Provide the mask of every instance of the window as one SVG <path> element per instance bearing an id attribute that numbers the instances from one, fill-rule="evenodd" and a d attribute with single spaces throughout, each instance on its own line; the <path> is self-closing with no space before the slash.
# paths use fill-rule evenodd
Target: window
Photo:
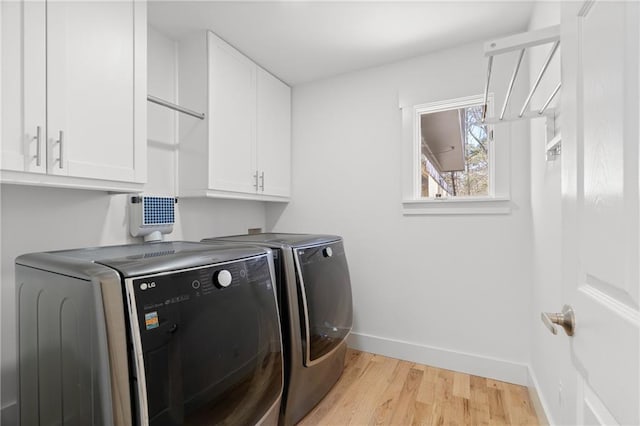
<path id="1" fill-rule="evenodd" d="M 526 129 L 509 125 L 495 126 L 482 124 L 483 104 L 484 100 L 482 95 L 421 104 L 401 104 L 403 133 L 402 177 L 402 211 L 403 215 L 494 214 L 507 214 L 511 213 L 510 190 L 510 148 L 512 139 L 521 140 L 526 134 Z M 493 116 L 493 94 L 489 94 L 487 116 Z"/>
<path id="2" fill-rule="evenodd" d="M 478 197 L 486 197 L 492 195 L 492 162 L 493 152 L 490 127 L 482 123 L 483 105 L 476 103 L 463 106 L 452 107 L 439 105 L 434 109 L 428 106 L 417 108 L 416 131 L 420 153 L 419 158 L 420 198 L 459 197 L 463 196 Z"/>

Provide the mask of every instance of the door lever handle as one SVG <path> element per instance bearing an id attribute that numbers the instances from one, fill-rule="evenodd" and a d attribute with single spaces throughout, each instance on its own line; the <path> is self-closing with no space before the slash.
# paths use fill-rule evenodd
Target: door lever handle
<path id="1" fill-rule="evenodd" d="M 575 329 L 575 315 L 573 310 L 569 305 L 565 305 L 560 313 L 541 313 L 541 317 L 542 321 L 552 334 L 557 335 L 557 329 L 554 325 L 560 325 L 568 336 L 573 336 Z"/>

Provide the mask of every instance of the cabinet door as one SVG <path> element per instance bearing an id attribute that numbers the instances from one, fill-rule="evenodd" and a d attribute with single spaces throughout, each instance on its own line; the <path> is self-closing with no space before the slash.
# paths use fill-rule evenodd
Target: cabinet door
<path id="1" fill-rule="evenodd" d="M 260 173 L 260 192 L 266 195 L 289 197 L 290 193 L 291 147 L 291 93 L 289 87 L 264 70 L 258 68 L 257 85 L 257 153 L 258 169 Z"/>
<path id="2" fill-rule="evenodd" d="M 255 134 L 256 95 L 255 88 L 256 67 L 254 63 L 212 33 L 208 33 L 209 53 L 209 114 L 208 118 L 209 130 L 209 189 L 249 193 L 256 193 Z"/>
<path id="3" fill-rule="evenodd" d="M 0 3 L 1 27 L 0 47 L 1 51 L 1 121 L 1 169 L 42 173 L 46 171 L 45 145 L 46 131 L 46 98 L 45 5 L 43 1 L 4 1 Z"/>
<path id="4" fill-rule="evenodd" d="M 53 0 L 47 4 L 47 103 L 48 123 L 47 136 L 49 173 L 78 177 L 133 182 L 140 182 L 145 180 L 146 144 L 144 137 L 146 129 L 145 86 L 146 64 L 146 6 L 144 2 L 124 1 L 59 2 Z"/>

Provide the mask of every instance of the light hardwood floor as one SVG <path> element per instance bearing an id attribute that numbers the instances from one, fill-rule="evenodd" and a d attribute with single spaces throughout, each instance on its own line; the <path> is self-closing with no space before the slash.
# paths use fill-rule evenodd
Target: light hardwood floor
<path id="1" fill-rule="evenodd" d="M 313 425 L 371 425 L 375 424 L 408 425 L 539 425 L 538 420 L 531 404 L 527 388 L 507 383 L 349 349 L 347 355 L 345 369 L 339 381 L 327 395 L 298 425 L 304 426 Z"/>

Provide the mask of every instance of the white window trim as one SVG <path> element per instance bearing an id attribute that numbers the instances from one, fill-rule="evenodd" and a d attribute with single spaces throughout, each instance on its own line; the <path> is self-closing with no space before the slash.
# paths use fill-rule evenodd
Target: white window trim
<path id="1" fill-rule="evenodd" d="M 437 199 L 437 198 L 417 200 L 403 200 L 402 205 L 403 215 L 480 215 L 511 214 L 511 208 L 510 197 L 500 196 L 484 197 L 443 198 Z"/>
<path id="2" fill-rule="evenodd" d="M 420 114 L 430 113 L 466 107 L 472 105 L 482 104 L 484 100 L 483 94 L 441 101 L 431 102 L 403 108 L 403 143 L 411 148 L 410 155 L 404 154 L 405 162 L 410 161 L 409 165 L 405 164 L 403 168 L 405 175 L 408 169 L 411 174 L 403 179 L 404 184 L 402 206 L 402 215 L 429 215 L 510 214 L 511 209 L 510 195 L 496 195 L 495 188 L 496 166 L 494 140 L 489 146 L 489 195 L 476 197 L 426 198 L 421 198 L 420 147 Z M 494 96 L 491 92 L 488 97 L 488 107 L 487 116 L 493 116 L 493 102 Z M 410 137 L 410 141 L 406 140 Z"/>

